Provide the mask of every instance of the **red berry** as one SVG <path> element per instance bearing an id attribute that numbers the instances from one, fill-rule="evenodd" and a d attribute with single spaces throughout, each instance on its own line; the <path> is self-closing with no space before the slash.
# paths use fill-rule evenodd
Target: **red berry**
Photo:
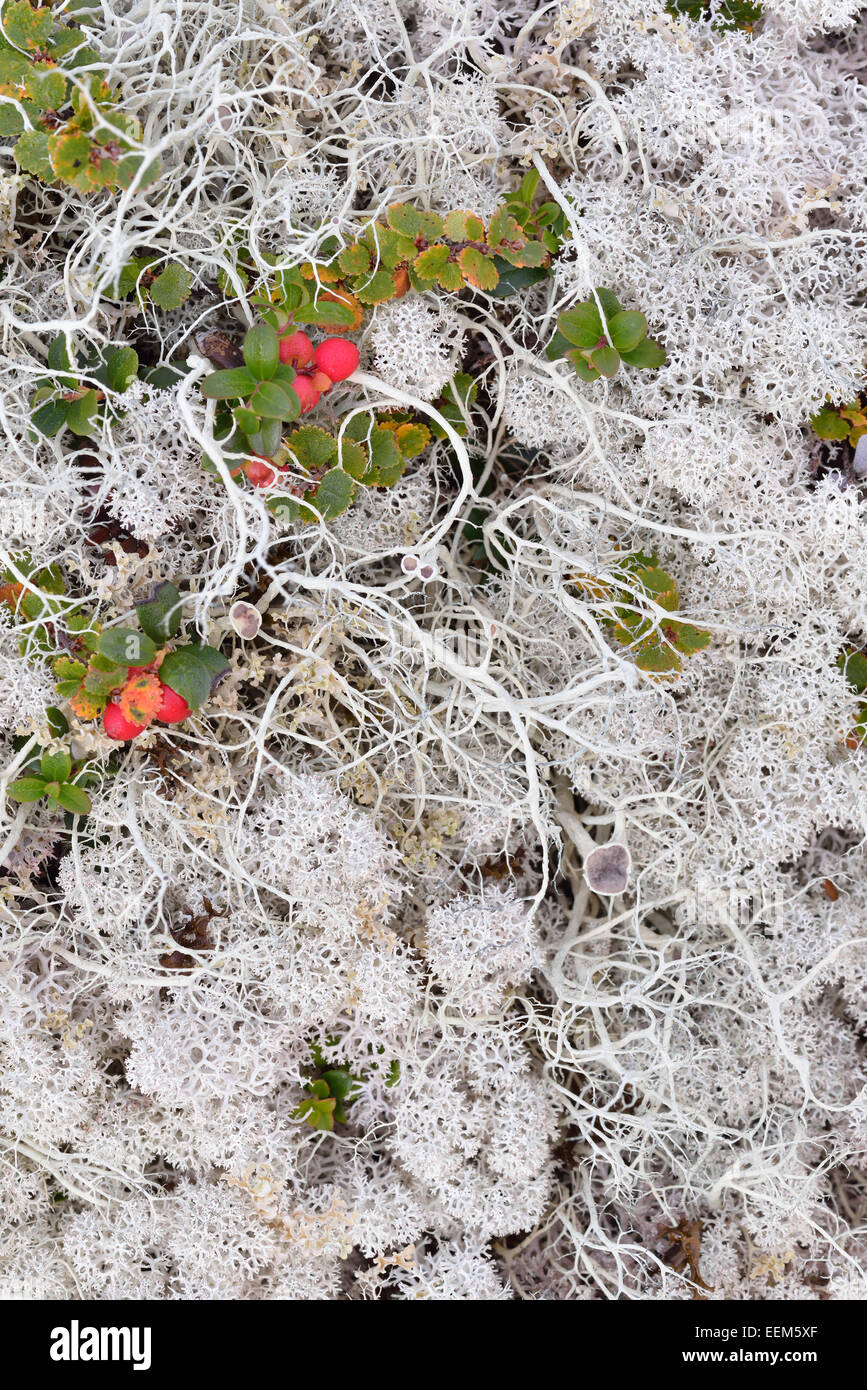
<path id="1" fill-rule="evenodd" d="M 313 356 L 313 345 L 308 335 L 302 331 L 298 330 L 280 339 L 279 354 L 281 363 L 291 365 L 296 368 L 306 366 L 311 360 Z"/>
<path id="2" fill-rule="evenodd" d="M 333 337 L 327 339 L 316 348 L 314 355 L 316 366 L 334 382 L 345 380 L 357 370 L 360 362 L 360 354 L 357 347 L 347 339 Z"/>
<path id="3" fill-rule="evenodd" d="M 272 484 L 276 479 L 276 473 L 270 462 L 258 456 L 254 456 L 249 459 L 244 467 L 244 471 L 248 479 L 256 486 L 263 487 Z"/>
<path id="4" fill-rule="evenodd" d="M 311 382 L 315 390 L 321 393 L 328 391 L 331 387 L 333 383 L 331 378 L 324 371 L 318 370 L 311 375 Z"/>
<path id="5" fill-rule="evenodd" d="M 146 726 L 136 724 L 125 718 L 117 704 L 109 703 L 104 711 L 104 728 L 106 733 L 110 738 L 120 741 L 124 741 L 134 738 L 142 732 Z"/>
<path id="6" fill-rule="evenodd" d="M 170 723 L 181 722 L 190 716 L 191 710 L 185 699 L 167 685 L 162 684 L 162 702 L 154 717 L 158 721 L 164 723 Z"/>
<path id="7" fill-rule="evenodd" d="M 309 376 L 302 374 L 297 374 L 292 384 L 301 404 L 301 412 L 305 413 L 314 407 L 319 399 L 319 391 L 315 389 Z"/>

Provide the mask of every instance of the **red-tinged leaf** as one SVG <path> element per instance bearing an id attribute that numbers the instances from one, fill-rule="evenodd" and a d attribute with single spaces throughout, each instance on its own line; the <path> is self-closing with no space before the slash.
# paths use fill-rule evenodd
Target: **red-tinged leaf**
<path id="1" fill-rule="evenodd" d="M 497 247 L 497 255 L 512 265 L 518 268 L 538 268 L 547 265 L 550 258 L 546 248 L 540 241 L 529 241 L 521 248 L 517 250 L 511 249 L 503 245 Z"/>
<path id="2" fill-rule="evenodd" d="M 408 269 L 404 264 L 396 268 L 393 273 L 395 288 L 395 297 L 399 298 L 404 296 L 410 288 L 410 281 Z"/>
<path id="3" fill-rule="evenodd" d="M 489 225 L 487 239 L 489 247 L 499 252 L 502 242 L 513 243 L 516 248 L 524 246 L 525 238 L 522 228 L 505 207 L 500 207 L 494 214 Z"/>
<path id="4" fill-rule="evenodd" d="M 465 280 L 469 285 L 481 290 L 495 289 L 498 283 L 499 276 L 491 257 L 472 247 L 465 247 L 459 254 L 459 264 Z"/>

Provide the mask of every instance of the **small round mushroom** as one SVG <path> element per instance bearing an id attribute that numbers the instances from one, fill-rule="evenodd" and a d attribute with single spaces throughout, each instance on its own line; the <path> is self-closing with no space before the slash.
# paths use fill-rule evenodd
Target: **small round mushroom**
<path id="1" fill-rule="evenodd" d="M 406 554 L 401 561 L 401 568 L 403 573 L 407 575 L 414 574 L 418 568 L 419 564 L 418 557 L 412 554 Z"/>
<path id="2" fill-rule="evenodd" d="M 584 872 L 586 880 L 591 889 L 598 894 L 612 896 L 618 895 L 625 891 L 628 881 L 631 864 L 631 857 L 625 845 L 615 842 L 610 842 L 592 850 L 587 856 L 584 862 Z"/>
<path id="3" fill-rule="evenodd" d="M 256 637 L 261 627 L 262 619 L 259 609 L 244 601 L 237 601 L 231 608 L 229 614 L 229 622 L 235 632 L 244 640 L 251 640 Z"/>

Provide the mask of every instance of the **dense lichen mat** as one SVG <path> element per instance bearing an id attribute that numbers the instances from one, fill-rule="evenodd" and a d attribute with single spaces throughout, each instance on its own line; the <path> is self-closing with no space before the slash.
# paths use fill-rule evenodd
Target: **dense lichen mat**
<path id="1" fill-rule="evenodd" d="M 853 0 L 604 0 L 273 0 L 113 0 L 39 5 L 9 0 L 0 7 L 0 792 L 0 1296 L 42 1299 L 815 1300 L 865 1298 L 867 938 L 867 445 L 867 119 L 867 12 Z"/>

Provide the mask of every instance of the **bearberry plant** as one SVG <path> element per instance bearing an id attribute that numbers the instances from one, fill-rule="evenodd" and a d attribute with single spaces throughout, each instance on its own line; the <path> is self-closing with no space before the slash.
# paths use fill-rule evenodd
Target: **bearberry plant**
<path id="1" fill-rule="evenodd" d="M 101 189 L 128 189 L 136 179 L 142 188 L 159 177 L 159 163 L 141 151 L 142 130 L 138 121 L 122 112 L 119 93 L 108 86 L 100 72 L 100 56 L 88 46 L 84 34 L 50 6 L 33 7 L 27 0 L 15 0 L 3 8 L 0 30 L 0 136 L 18 136 L 12 152 L 19 167 L 46 183 L 65 182 L 83 194 Z"/>

